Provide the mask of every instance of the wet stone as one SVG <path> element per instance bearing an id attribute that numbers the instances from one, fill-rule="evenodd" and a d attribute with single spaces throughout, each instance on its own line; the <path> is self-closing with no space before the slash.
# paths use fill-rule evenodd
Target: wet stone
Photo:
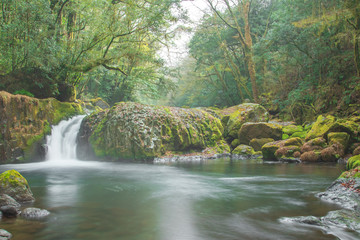
<path id="1" fill-rule="evenodd" d="M 49 214 L 50 216 L 50 212 L 44 209 L 34 208 L 27 208 L 23 210 L 20 215 L 25 218 L 30 219 L 39 219 L 47 217 Z"/>

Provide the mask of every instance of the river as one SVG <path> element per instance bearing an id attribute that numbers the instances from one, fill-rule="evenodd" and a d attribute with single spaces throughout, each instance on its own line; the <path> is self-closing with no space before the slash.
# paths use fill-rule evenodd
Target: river
<path id="1" fill-rule="evenodd" d="M 21 172 L 28 180 L 36 199 L 34 206 L 47 209 L 52 213 L 50 217 L 41 221 L 28 221 L 20 218 L 2 221 L 0 227 L 12 232 L 15 240 L 100 239 L 145 240 L 197 240 L 274 239 L 339 239 L 325 229 L 297 224 L 285 223 L 279 220 L 283 217 L 302 216 L 324 216 L 327 212 L 339 208 L 335 205 L 322 201 L 313 195 L 318 192 L 324 191 L 341 172 L 341 167 L 333 165 L 279 164 L 265 164 L 256 160 L 241 160 L 220 159 L 189 163 L 177 163 L 166 165 L 88 162 L 74 161 L 65 165 L 54 165 L 47 162 L 16 165 L 2 165 L 1 171 L 14 168 Z M 340 234 L 356 238 L 357 234 L 345 231 Z"/>
<path id="2" fill-rule="evenodd" d="M 325 190 L 342 172 L 344 166 L 327 164 L 297 164 L 267 163 L 257 160 L 233 160 L 226 158 L 191 162 L 160 164 L 115 163 L 77 160 L 74 149 L 76 145 L 75 139 L 83 116 L 79 116 L 68 121 L 64 121 L 52 128 L 52 135 L 48 137 L 48 154 L 46 162 L 11 165 L 0 165 L 0 172 L 15 168 L 27 179 L 36 199 L 32 206 L 47 209 L 52 213 L 48 218 L 41 220 L 26 220 L 19 218 L 0 220 L 0 226 L 13 234 L 13 240 L 216 240 L 297 239 L 301 240 L 308 239 L 360 239 L 359 233 L 337 228 L 323 228 L 292 223 L 281 220 L 287 217 L 302 216 L 325 216 L 330 210 L 340 209 L 335 205 L 318 199 L 315 194 Z"/>

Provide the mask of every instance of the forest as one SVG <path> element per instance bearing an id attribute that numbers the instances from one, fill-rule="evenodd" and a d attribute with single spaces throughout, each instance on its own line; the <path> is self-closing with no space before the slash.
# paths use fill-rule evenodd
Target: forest
<path id="1" fill-rule="evenodd" d="M 33 240 L 72 239 L 170 240 L 337 239 L 360 239 L 360 1 L 356 0 L 0 0 L 0 239 Z"/>
<path id="2" fill-rule="evenodd" d="M 73 99 L 76 89 L 76 98 L 83 99 L 100 97 L 112 104 L 121 101 L 132 101 L 174 106 L 201 107 L 217 106 L 221 108 L 245 102 L 255 102 L 266 106 L 272 114 L 285 119 L 303 122 L 321 113 L 348 114 L 355 111 L 359 97 L 360 54 L 359 50 L 360 22 L 360 3 L 355 0 L 253 0 L 249 1 L 207 0 L 208 9 L 204 10 L 202 19 L 191 30 L 184 25 L 189 19 L 179 0 L 128 1 L 112 0 L 81 1 L 67 0 L 45 0 L 23 1 L 1 0 L 0 37 L 0 89 L 13 93 L 21 93 L 40 98 L 53 97 L 63 101 Z M 174 66 L 170 66 L 160 57 L 159 50 L 171 47 L 176 36 L 185 32 L 192 32 L 192 38 L 188 45 L 188 54 Z"/>

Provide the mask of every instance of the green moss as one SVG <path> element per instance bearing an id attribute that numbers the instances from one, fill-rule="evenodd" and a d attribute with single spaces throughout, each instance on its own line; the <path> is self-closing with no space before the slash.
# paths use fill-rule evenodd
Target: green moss
<path id="1" fill-rule="evenodd" d="M 325 116 L 320 115 L 317 119 L 316 121 L 309 132 L 307 133 L 306 138 L 307 141 L 318 137 L 324 137 L 336 120 L 334 116 L 329 115 L 325 117 Z"/>
<path id="2" fill-rule="evenodd" d="M 298 137 L 302 139 L 305 139 L 307 134 L 307 132 L 305 131 L 303 132 L 296 132 L 294 133 L 289 137 L 293 138 Z"/>
<path id="3" fill-rule="evenodd" d="M 337 143 L 338 144 L 342 145 L 345 148 L 343 149 L 347 149 L 347 148 L 349 144 L 350 136 L 348 133 L 344 132 L 332 132 L 328 134 L 328 139 L 329 145 Z"/>
<path id="4" fill-rule="evenodd" d="M 3 187 L 11 186 L 14 187 L 20 186 L 24 186 L 27 188 L 29 188 L 28 182 L 27 181 L 18 171 L 14 170 L 9 170 L 5 172 L 4 171 L 1 175 L 0 173 L 0 186 Z"/>
<path id="5" fill-rule="evenodd" d="M 346 170 L 350 170 L 353 169 L 357 167 L 360 167 L 360 155 L 355 155 L 357 156 L 354 156 L 348 159 L 346 168 L 348 169 Z"/>
<path id="6" fill-rule="evenodd" d="M 289 138 L 289 135 L 287 134 L 282 134 L 282 140 L 285 140 Z"/>
<path id="7" fill-rule="evenodd" d="M 232 154 L 243 155 L 255 155 L 255 151 L 254 150 L 251 146 L 245 145 L 240 145 L 236 147 L 232 152 Z"/>
<path id="8" fill-rule="evenodd" d="M 289 135 L 289 136 L 297 132 L 302 132 L 304 131 L 302 126 L 296 125 L 287 125 L 289 126 L 285 126 L 283 129 L 283 133 Z"/>

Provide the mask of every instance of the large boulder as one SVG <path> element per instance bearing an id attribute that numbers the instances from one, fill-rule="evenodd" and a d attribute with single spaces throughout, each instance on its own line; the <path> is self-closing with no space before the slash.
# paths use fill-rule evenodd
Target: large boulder
<path id="1" fill-rule="evenodd" d="M 268 113 L 265 108 L 258 104 L 250 103 L 246 103 L 228 108 L 218 111 L 218 115 L 221 117 L 221 121 L 224 127 L 224 136 L 227 141 L 231 143 L 234 139 L 238 138 L 238 134 L 241 127 L 244 123 L 249 122 L 267 122 L 269 118 Z"/>
<path id="2" fill-rule="evenodd" d="M 255 138 L 251 140 L 249 144 L 255 151 L 261 151 L 261 148 L 267 143 L 274 142 L 274 139 L 270 138 Z"/>
<path id="3" fill-rule="evenodd" d="M 39 156 L 44 156 L 45 152 L 42 146 L 43 141 L 46 134 L 50 133 L 52 125 L 58 124 L 61 120 L 78 114 L 83 113 L 81 106 L 75 103 L 64 103 L 52 98 L 41 100 L 22 95 L 13 95 L 0 90 L 0 163 L 6 163 L 17 162 L 26 160 L 39 159 Z"/>
<path id="4" fill-rule="evenodd" d="M 355 139 L 359 136 L 360 128 L 359 119 L 357 118 L 341 119 L 337 119 L 333 116 L 329 115 L 328 116 L 324 116 L 320 115 L 317 119 L 315 123 L 313 125 L 310 131 L 307 133 L 306 138 L 307 141 L 315 138 L 322 137 L 327 139 L 329 133 L 338 132 L 344 132 L 350 135 L 350 139 Z"/>
<path id="5" fill-rule="evenodd" d="M 298 158 L 300 153 L 300 148 L 302 145 L 302 140 L 299 138 L 289 138 L 291 139 L 277 141 L 268 143 L 265 144 L 262 148 L 263 159 L 266 160 L 279 160 L 293 158 Z"/>
<path id="6" fill-rule="evenodd" d="M 315 123 L 313 125 L 311 129 L 307 134 L 306 137 L 306 141 L 308 141 L 315 138 L 321 137 L 325 137 L 329 130 L 336 121 L 336 119 L 335 117 L 330 115 L 326 116 L 320 115 L 317 119 Z"/>
<path id="7" fill-rule="evenodd" d="M 0 194 L 4 194 L 8 195 L 14 199 L 18 202 L 31 202 L 35 200 L 32 193 L 27 181 L 20 173 L 15 170 L 9 170 L 5 172 L 3 172 L 0 176 Z"/>
<path id="8" fill-rule="evenodd" d="M 230 150 L 223 138 L 223 127 L 220 120 L 202 109 L 187 109 L 171 107 L 152 106 L 129 102 L 120 102 L 109 110 L 92 114 L 83 121 L 78 138 L 80 142 L 78 149 L 78 153 L 88 151 L 90 147 L 97 157 L 115 160 L 150 160 L 160 156 L 175 154 L 180 154 L 205 151 L 210 153 L 209 148 L 213 150 L 213 153 L 224 153 Z"/>
<path id="9" fill-rule="evenodd" d="M 344 152 L 346 151 L 349 145 L 350 139 L 350 135 L 346 132 L 330 132 L 328 135 L 328 141 L 329 145 L 337 144 L 341 146 L 343 148 Z"/>
<path id="10" fill-rule="evenodd" d="M 239 132 L 238 138 L 241 144 L 245 144 L 248 145 L 252 139 L 267 138 L 271 138 L 275 140 L 281 140 L 282 138 L 282 126 L 278 124 L 274 123 L 259 122 L 257 123 L 251 122 L 247 122 L 242 125 Z"/>

